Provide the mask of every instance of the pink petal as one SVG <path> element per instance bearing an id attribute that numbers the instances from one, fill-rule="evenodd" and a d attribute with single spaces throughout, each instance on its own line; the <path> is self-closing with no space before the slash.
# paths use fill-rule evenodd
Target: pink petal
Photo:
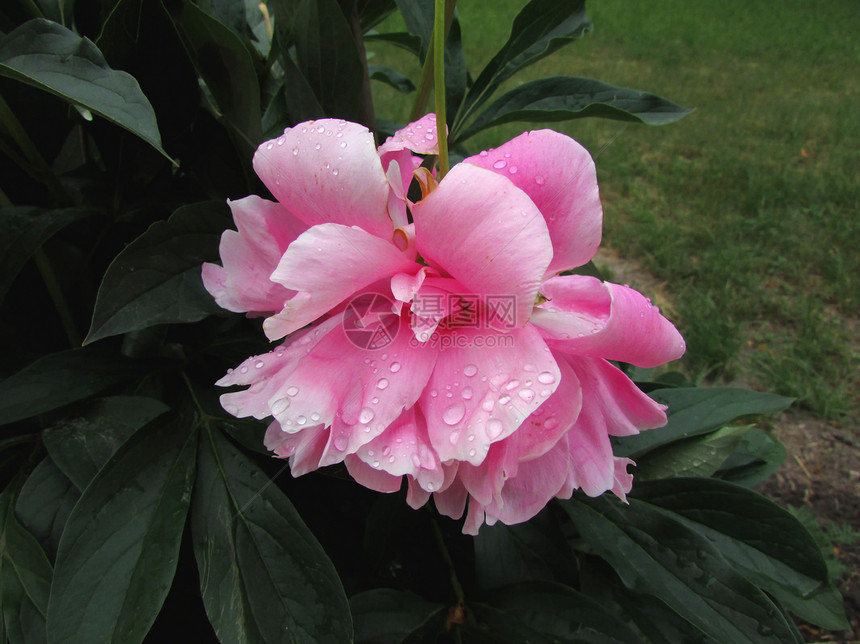
<path id="1" fill-rule="evenodd" d="M 546 274 L 553 274 L 583 265 L 593 257 L 601 241 L 602 209 L 599 197 L 595 165 L 588 151 L 571 138 L 551 130 L 540 130 L 522 134 L 496 149 L 469 158 L 464 161 L 491 170 L 506 177 L 529 196 L 546 219 L 553 246 L 554 254 Z"/>
<path id="2" fill-rule="evenodd" d="M 389 185 L 381 164 L 371 133 L 361 125 L 333 119 L 321 119 L 300 124 L 285 131 L 283 136 L 261 144 L 254 157 L 254 169 L 278 201 L 286 205 L 294 215 L 310 226 L 331 222 L 348 226 L 356 225 L 368 232 L 385 239 L 390 239 L 393 227 L 387 211 Z"/>
<path id="3" fill-rule="evenodd" d="M 583 390 L 583 398 L 605 424 L 608 434 L 616 436 L 624 436 L 636 434 L 643 430 L 659 428 L 666 424 L 667 419 L 664 407 L 646 395 L 619 369 L 602 359 L 557 355 L 559 362 L 563 361 L 573 369 L 582 384 Z"/>
<path id="4" fill-rule="evenodd" d="M 528 327 L 501 334 L 486 330 L 464 328 L 441 337 L 449 346 L 440 345 L 434 370 L 420 401 L 432 445 L 443 462 L 454 459 L 478 465 L 484 460 L 492 443 L 510 436 L 557 388 L 561 374 L 553 357 L 535 329 Z"/>
<path id="5" fill-rule="evenodd" d="M 322 224 L 311 228 L 297 238 L 284 253 L 271 276 L 273 281 L 298 292 L 293 298 L 286 302 L 281 312 L 267 319 L 263 327 L 268 338 L 273 340 L 293 332 L 328 312 L 350 296 L 378 280 L 404 272 L 415 272 L 421 268 L 391 244 L 357 227 L 348 227 L 336 224 Z"/>
<path id="6" fill-rule="evenodd" d="M 685 343 L 677 330 L 643 295 L 628 287 L 600 281 L 592 277 L 571 275 L 551 278 L 541 285 L 541 293 L 549 299 L 535 308 L 530 322 L 540 328 L 552 347 L 566 353 L 623 361 L 642 367 L 653 367 L 681 357 L 685 350 Z"/>
<path id="7" fill-rule="evenodd" d="M 461 517 L 465 509 L 468 493 L 459 478 L 455 478 L 449 486 L 444 491 L 435 493 L 433 496 L 435 505 L 440 514 L 444 515 L 456 520 Z"/>
<path id="8" fill-rule="evenodd" d="M 627 458 L 614 457 L 615 473 L 615 483 L 611 490 L 617 497 L 626 502 L 626 495 L 632 489 L 633 475 L 627 472 L 628 465 L 636 465 L 631 459 Z"/>
<path id="9" fill-rule="evenodd" d="M 532 310 L 541 280 L 552 257 L 552 246 L 544 219 L 531 200 L 508 180 L 494 173 L 469 164 L 457 164 L 434 191 L 413 206 L 418 251 L 428 263 L 459 281 L 473 294 L 489 296 L 513 296 L 515 300 L 515 318 L 513 326 L 524 326 Z"/>
<path id="10" fill-rule="evenodd" d="M 203 284 L 221 307 L 234 312 L 267 313 L 280 310 L 287 299 L 293 295 L 292 291 L 271 281 L 269 277 L 289 244 L 308 227 L 296 218 L 281 205 L 252 195 L 236 201 L 228 201 L 238 231 L 228 230 L 221 235 L 220 254 L 223 267 L 208 262 L 203 265 Z"/>
<path id="11" fill-rule="evenodd" d="M 384 160 L 389 153 L 401 150 L 409 150 L 419 154 L 438 155 L 437 127 L 435 114 L 430 113 L 403 128 L 387 139 L 379 148 L 379 154 Z"/>
<path id="12" fill-rule="evenodd" d="M 402 482 L 402 477 L 397 477 L 380 470 L 375 469 L 357 457 L 351 455 L 346 457 L 344 461 L 350 474 L 355 481 L 367 488 L 383 493 L 392 493 L 400 490 Z"/>
<path id="13" fill-rule="evenodd" d="M 275 452 L 276 456 L 290 459 L 290 466 L 291 474 L 295 477 L 303 475 L 318 468 L 320 459 L 328 439 L 328 432 L 321 425 L 307 429 L 298 433 L 285 433 L 277 421 L 273 421 L 268 428 L 264 440 L 266 448 Z"/>

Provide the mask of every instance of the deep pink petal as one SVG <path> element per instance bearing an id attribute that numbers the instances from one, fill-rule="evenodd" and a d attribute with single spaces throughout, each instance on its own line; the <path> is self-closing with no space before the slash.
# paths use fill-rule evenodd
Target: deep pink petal
<path id="1" fill-rule="evenodd" d="M 340 120 L 322 119 L 300 124 L 286 130 L 281 137 L 261 144 L 254 157 L 254 169 L 278 201 L 286 205 L 294 215 L 310 226 L 331 222 L 349 226 L 357 226 L 388 241 L 394 228 L 387 212 L 389 186 L 371 134 L 364 126 Z"/>
<path id="2" fill-rule="evenodd" d="M 546 273 L 553 274 L 583 265 L 593 257 L 601 241 L 602 212 L 594 163 L 588 151 L 571 138 L 551 130 L 540 130 L 522 134 L 496 149 L 468 158 L 464 161 L 491 170 L 506 177 L 529 196 L 544 216 L 552 239 L 554 255 Z"/>
<path id="3" fill-rule="evenodd" d="M 209 263 L 203 264 L 203 279 L 204 285 L 219 305 L 230 311 L 260 314 L 279 311 L 293 292 L 271 281 L 269 277 L 289 244 L 306 229 L 307 225 L 297 219 L 283 206 L 252 195 L 236 201 L 228 201 L 238 231 L 228 230 L 222 234 L 219 251 L 223 267 Z"/>
<path id="4" fill-rule="evenodd" d="M 273 281 L 298 293 L 285 304 L 282 311 L 266 320 L 263 327 L 268 338 L 273 340 L 284 336 L 302 327 L 328 312 L 350 296 L 378 280 L 404 272 L 416 272 L 420 267 L 397 249 L 393 244 L 356 227 L 349 227 L 336 224 L 322 224 L 311 228 L 297 238 L 286 251 L 271 276 Z"/>
<path id="5" fill-rule="evenodd" d="M 434 191 L 413 206 L 418 251 L 427 262 L 456 279 L 474 294 L 489 296 L 513 296 L 516 302 L 514 327 L 525 325 L 532 310 L 541 280 L 552 257 L 552 246 L 544 219 L 531 200 L 503 176 L 469 164 L 457 164 Z"/>
<path id="6" fill-rule="evenodd" d="M 539 327 L 553 349 L 577 355 L 598 357 L 626 362 L 642 367 L 653 367 L 681 357 L 685 350 L 684 341 L 677 329 L 642 295 L 629 287 L 600 281 L 592 277 L 571 275 L 551 278 L 541 285 L 541 293 L 549 299 L 535 308 L 530 322 Z"/>
<path id="7" fill-rule="evenodd" d="M 454 459 L 478 465 L 484 460 L 492 443 L 510 436 L 557 388 L 560 376 L 556 362 L 536 330 L 528 326 L 505 334 L 479 329 L 461 329 L 444 336 L 433 336 L 451 346 L 439 345 L 435 368 L 420 401 L 427 424 L 431 442 L 443 463 Z"/>

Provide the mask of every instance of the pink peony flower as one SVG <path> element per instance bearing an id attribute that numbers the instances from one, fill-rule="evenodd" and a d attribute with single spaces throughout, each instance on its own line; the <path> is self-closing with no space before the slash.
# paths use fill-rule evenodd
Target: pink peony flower
<path id="1" fill-rule="evenodd" d="M 293 476 L 342 461 L 358 483 L 382 492 L 398 491 L 406 476 L 409 505 L 418 508 L 432 495 L 439 511 L 456 519 L 467 513 L 463 531 L 475 535 L 483 522 L 519 523 L 533 517 L 553 497 L 568 498 L 577 487 L 593 497 L 610 490 L 623 499 L 631 487 L 630 460 L 613 457 L 609 435 L 624 436 L 666 424 L 664 409 L 642 393 L 608 359 L 650 368 L 683 355 L 682 336 L 645 297 L 632 289 L 584 276 L 558 274 L 589 262 L 600 244 L 602 217 L 594 165 L 587 151 L 569 137 L 547 130 L 526 133 L 493 150 L 465 159 L 437 183 L 418 155 L 436 153 L 435 119 L 431 114 L 403 129 L 377 149 L 369 132 L 359 124 L 323 119 L 298 125 L 259 147 L 253 166 L 278 202 L 253 196 L 230 203 L 239 232 L 226 230 L 220 243 L 223 266 L 203 265 L 204 284 L 222 307 L 266 317 L 262 327 L 270 340 L 286 339 L 274 352 L 249 358 L 216 384 L 249 386 L 220 397 L 225 410 L 238 417 L 274 418 L 266 434 L 265 445 L 290 463 Z M 414 204 L 407 197 L 414 176 L 420 181 L 422 197 Z"/>

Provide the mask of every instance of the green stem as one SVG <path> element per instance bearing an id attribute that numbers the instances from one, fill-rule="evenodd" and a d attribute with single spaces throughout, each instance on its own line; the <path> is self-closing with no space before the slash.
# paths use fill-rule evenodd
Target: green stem
<path id="1" fill-rule="evenodd" d="M 445 10 L 446 0 L 435 0 L 434 31 L 434 50 L 433 54 L 435 99 L 435 107 L 438 145 L 439 149 L 439 167 L 438 180 L 442 180 L 449 170 L 449 165 L 447 137 L 445 94 L 445 70 L 444 59 L 446 30 L 445 25 Z"/>
<path id="2" fill-rule="evenodd" d="M 414 121 L 419 119 L 425 114 L 431 91 L 433 87 L 434 65 L 434 54 L 435 50 L 434 41 L 431 39 L 425 58 L 419 82 L 409 120 Z M 456 4 L 456 0 L 447 0 L 445 8 L 445 31 L 446 39 L 452 22 Z"/>
<path id="3" fill-rule="evenodd" d="M 450 581 L 456 598 L 458 602 L 464 602 L 465 596 L 461 585 L 457 576 L 455 568 L 440 528 L 435 518 L 431 522 L 437 544 L 444 560 L 449 570 Z"/>

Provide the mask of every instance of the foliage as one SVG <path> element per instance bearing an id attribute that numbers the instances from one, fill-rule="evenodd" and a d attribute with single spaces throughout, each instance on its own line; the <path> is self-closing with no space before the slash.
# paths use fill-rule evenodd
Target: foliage
<path id="1" fill-rule="evenodd" d="M 293 480 L 262 450 L 262 425 L 229 419 L 218 406 L 213 382 L 242 357 L 260 350 L 256 322 L 228 315 L 214 307 L 200 282 L 200 262 L 217 259 L 219 233 L 229 226 L 224 200 L 264 191 L 249 165 L 257 144 L 295 122 L 326 115 L 358 120 L 380 133 L 392 127 L 374 114 L 369 78 L 421 95 L 423 82 L 383 67 L 368 69 L 364 43 L 389 41 L 426 60 L 432 27 L 432 3 L 385 0 L 271 0 L 265 14 L 252 1 L 131 0 L 80 2 L 15 0 L 0 7 L 0 161 L 3 179 L 0 214 L 0 333 L 5 347 L 0 388 L 0 547 L 2 632 L 9 642 L 193 640 L 338 642 L 493 641 L 800 641 L 786 610 L 830 629 L 844 626 L 841 605 L 815 542 L 797 520 L 748 488 L 771 472 L 782 456 L 773 438 L 737 419 L 785 408 L 789 399 L 739 390 L 697 390 L 659 381 L 641 383 L 657 401 L 670 403 L 670 427 L 617 442 L 617 452 L 636 456 L 644 475 L 629 505 L 581 496 L 550 507 L 527 525 L 486 527 L 474 541 L 428 510 L 408 511 L 400 494 L 382 496 L 355 486 L 338 469 Z M 531 0 L 521 11 L 503 48 L 473 79 L 466 66 L 457 16 L 453 13 L 445 53 L 450 67 L 445 90 L 452 144 L 466 151 L 470 137 L 499 123 L 601 116 L 651 124 L 668 123 L 689 113 L 663 98 L 587 79 L 549 77 L 503 92 L 503 82 L 591 29 L 583 1 Z M 407 32 L 379 34 L 372 29 L 393 11 L 401 11 Z"/>

